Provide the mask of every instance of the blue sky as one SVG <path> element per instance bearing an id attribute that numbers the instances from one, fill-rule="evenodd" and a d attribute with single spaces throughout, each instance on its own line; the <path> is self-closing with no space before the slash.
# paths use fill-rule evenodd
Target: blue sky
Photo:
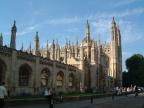
<path id="1" fill-rule="evenodd" d="M 36 31 L 40 32 L 39 33 L 40 41 L 40 47 L 45 47 L 46 41 L 48 39 L 50 44 L 53 39 L 57 39 L 61 45 L 64 45 L 66 36 L 71 40 L 73 44 L 77 34 L 80 43 L 84 36 L 86 19 L 89 19 L 91 28 L 91 38 L 98 40 L 98 35 L 100 32 L 102 42 L 110 42 L 110 25 L 112 17 L 115 16 L 117 24 L 119 24 L 122 36 L 123 63 L 123 70 L 125 70 L 125 66 L 124 68 L 126 58 L 127 58 L 136 53 L 144 54 L 144 25 L 144 0 L 0 0 L 0 32 L 3 32 L 4 44 L 10 45 L 10 33 L 11 27 L 13 23 L 13 20 L 16 20 L 17 30 L 17 49 L 21 48 L 22 42 L 24 45 L 24 49 L 28 49 L 30 42 L 33 44 L 34 36 Z"/>

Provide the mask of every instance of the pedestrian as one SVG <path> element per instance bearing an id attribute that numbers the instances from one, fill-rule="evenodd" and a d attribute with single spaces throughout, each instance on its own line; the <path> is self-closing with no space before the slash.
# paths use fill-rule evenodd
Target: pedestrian
<path id="1" fill-rule="evenodd" d="M 126 86 L 125 90 L 125 94 L 127 98 L 128 91 L 128 88 Z"/>
<path id="2" fill-rule="evenodd" d="M 138 88 L 139 87 L 135 86 L 135 97 L 138 96 Z"/>
<path id="3" fill-rule="evenodd" d="M 112 90 L 112 100 L 114 100 L 116 93 L 116 89 L 114 87 Z"/>
<path id="4" fill-rule="evenodd" d="M 60 95 L 60 102 L 63 102 L 63 97 L 64 96 Z"/>
<path id="5" fill-rule="evenodd" d="M 44 93 L 45 98 L 49 101 L 49 93 L 47 88 L 45 88 Z"/>
<path id="6" fill-rule="evenodd" d="M 3 108 L 5 104 L 4 102 L 5 96 L 8 96 L 6 88 L 4 86 L 5 83 L 4 82 L 0 82 L 0 108 Z"/>
<path id="7" fill-rule="evenodd" d="M 53 93 L 50 94 L 50 99 L 49 108 L 53 108 L 54 101 L 53 98 Z"/>

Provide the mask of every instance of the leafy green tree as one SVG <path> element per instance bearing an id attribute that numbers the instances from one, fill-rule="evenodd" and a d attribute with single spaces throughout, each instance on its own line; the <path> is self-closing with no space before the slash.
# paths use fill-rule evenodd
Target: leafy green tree
<path id="1" fill-rule="evenodd" d="M 130 86 L 129 85 L 129 83 L 128 72 L 124 71 L 122 74 L 122 77 L 123 81 L 122 79 L 123 83 L 122 81 L 124 87 Z"/>
<path id="2" fill-rule="evenodd" d="M 144 86 L 144 59 L 143 55 L 139 54 L 136 54 L 132 56 L 126 60 L 126 67 L 128 71 L 127 76 L 125 76 L 129 85 L 131 84 L 140 86 Z M 124 79 L 123 80 L 124 82 Z"/>

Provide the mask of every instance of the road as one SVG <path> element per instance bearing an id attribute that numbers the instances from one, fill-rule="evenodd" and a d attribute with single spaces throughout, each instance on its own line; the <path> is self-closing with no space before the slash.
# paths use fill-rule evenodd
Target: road
<path id="1" fill-rule="evenodd" d="M 119 96 L 115 97 L 115 98 L 113 101 L 111 97 L 102 98 L 98 99 L 94 99 L 92 104 L 91 105 L 90 100 L 76 101 L 69 102 L 65 102 L 57 104 L 54 104 L 54 108 L 144 108 L 144 97 L 143 95 L 137 96 L 139 97 L 134 97 L 134 95 L 129 95 L 128 97 L 124 96 Z M 30 105 L 16 106 L 7 106 L 4 108 L 49 108 L 48 105 L 49 104 L 38 104 L 34 105 Z"/>

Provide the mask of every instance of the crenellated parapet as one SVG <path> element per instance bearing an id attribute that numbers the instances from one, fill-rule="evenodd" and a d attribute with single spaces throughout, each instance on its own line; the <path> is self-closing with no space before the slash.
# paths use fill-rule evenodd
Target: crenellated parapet
<path id="1" fill-rule="evenodd" d="M 39 63 L 40 61 L 40 65 L 41 64 L 47 65 L 52 67 L 53 65 L 53 61 L 47 58 L 45 58 L 41 57 Z"/>
<path id="2" fill-rule="evenodd" d="M 68 70 L 71 71 L 76 72 L 76 70 L 77 68 L 71 65 L 68 65 Z"/>
<path id="3" fill-rule="evenodd" d="M 21 50 L 19 51 L 17 51 L 17 56 L 19 59 L 23 59 L 28 61 L 35 62 L 36 60 L 36 56 L 31 54 L 31 53 L 26 52 L 22 52 Z"/>
<path id="4" fill-rule="evenodd" d="M 57 62 L 56 63 L 56 68 L 62 69 L 66 70 L 66 64 L 61 63 Z"/>
<path id="5" fill-rule="evenodd" d="M 7 47 L 8 46 L 0 46 L 0 53 L 6 56 L 11 56 L 12 54 L 12 49 Z"/>

